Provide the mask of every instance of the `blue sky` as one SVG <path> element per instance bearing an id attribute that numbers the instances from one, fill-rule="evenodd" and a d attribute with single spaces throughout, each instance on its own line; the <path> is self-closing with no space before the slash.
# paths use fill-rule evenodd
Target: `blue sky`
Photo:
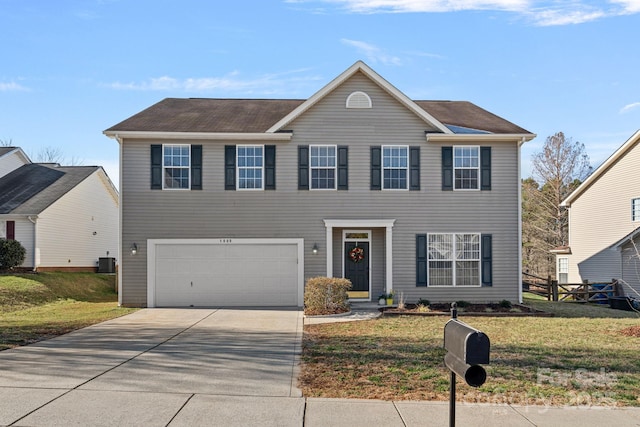
<path id="1" fill-rule="evenodd" d="M 469 0 L 245 0 L 223 1 L 191 0 L 0 0 L 0 140 L 10 140 L 34 158 L 43 147 L 59 147 L 68 162 L 102 165 L 117 184 L 118 143 L 104 136 L 101 131 L 167 97 L 307 98 L 360 58 L 411 99 L 444 100 L 468 100 L 539 135 L 523 147 L 523 176 L 529 175 L 531 154 L 539 150 L 547 137 L 559 131 L 584 144 L 596 167 L 640 127 L 640 0 L 596 1 Z"/>

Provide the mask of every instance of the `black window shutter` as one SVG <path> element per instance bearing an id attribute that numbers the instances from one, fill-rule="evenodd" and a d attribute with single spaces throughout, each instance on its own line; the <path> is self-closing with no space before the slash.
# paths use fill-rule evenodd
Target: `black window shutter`
<path id="1" fill-rule="evenodd" d="M 420 190 L 420 147 L 414 146 L 409 148 L 410 153 L 409 160 L 409 171 L 410 177 L 409 190 L 414 191 Z"/>
<path id="2" fill-rule="evenodd" d="M 202 145 L 191 145 L 191 190 L 202 190 Z"/>
<path id="3" fill-rule="evenodd" d="M 151 189 L 162 189 L 162 145 L 158 144 L 153 144 L 155 145 L 151 145 Z"/>
<path id="4" fill-rule="evenodd" d="M 236 146 L 232 145 L 225 145 L 225 190 L 236 190 Z"/>
<path id="5" fill-rule="evenodd" d="M 371 190 L 381 190 L 382 186 L 382 161 L 381 157 L 382 155 L 382 151 L 381 146 L 371 146 Z"/>
<path id="6" fill-rule="evenodd" d="M 304 146 L 300 145 L 302 146 L 298 146 L 298 190 L 309 190 L 309 146 L 305 145 Z"/>
<path id="7" fill-rule="evenodd" d="M 276 190 L 276 178 L 275 174 L 276 170 L 276 145 L 267 145 L 264 147 L 265 163 L 265 190 Z"/>
<path id="8" fill-rule="evenodd" d="M 337 190 L 348 190 L 348 146 L 337 146 L 337 171 L 338 177 Z"/>
<path id="9" fill-rule="evenodd" d="M 448 146 L 446 147 L 442 147 L 442 191 L 453 191 L 453 147 Z"/>
<path id="10" fill-rule="evenodd" d="M 481 251 L 482 273 L 482 286 L 492 286 L 492 235 L 488 234 L 481 234 Z"/>
<path id="11" fill-rule="evenodd" d="M 6 239 L 9 240 L 15 240 L 15 221 L 6 221 Z"/>
<path id="12" fill-rule="evenodd" d="M 416 237 L 416 286 L 427 286 L 427 234 L 417 234 Z"/>
<path id="13" fill-rule="evenodd" d="M 480 153 L 481 175 L 481 190 L 491 190 L 491 147 L 480 147 Z"/>

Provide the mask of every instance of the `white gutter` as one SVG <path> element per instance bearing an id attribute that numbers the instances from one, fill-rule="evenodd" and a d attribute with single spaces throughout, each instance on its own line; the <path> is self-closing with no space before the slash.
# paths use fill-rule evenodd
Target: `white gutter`
<path id="1" fill-rule="evenodd" d="M 536 134 L 452 134 L 430 133 L 426 133 L 425 135 L 428 142 L 461 142 L 504 141 L 517 141 L 520 147 L 525 142 L 531 140 L 537 136 Z"/>
<path id="2" fill-rule="evenodd" d="M 224 140 L 228 141 L 237 140 L 256 140 L 279 141 L 290 141 L 292 137 L 292 132 L 272 133 L 220 133 L 198 132 L 157 132 L 135 131 L 105 131 L 102 133 L 108 137 L 116 139 L 121 143 L 123 139 L 181 139 L 204 140 Z"/>

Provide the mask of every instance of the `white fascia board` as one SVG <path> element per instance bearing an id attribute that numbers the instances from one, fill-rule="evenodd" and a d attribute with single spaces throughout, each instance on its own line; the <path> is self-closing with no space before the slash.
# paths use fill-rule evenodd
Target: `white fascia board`
<path id="1" fill-rule="evenodd" d="M 347 219 L 343 220 L 337 219 L 324 219 L 325 227 L 330 228 L 330 227 L 351 228 L 349 227 L 358 228 L 367 227 L 374 228 L 389 227 L 393 227 L 396 220 L 394 219 L 381 219 L 363 220 Z"/>
<path id="2" fill-rule="evenodd" d="M 7 157 L 15 153 L 16 154 L 20 157 L 22 158 L 25 163 L 26 164 L 30 164 L 32 163 L 30 159 L 24 151 L 19 147 L 14 147 L 14 149 L 0 156 L 0 158 L 5 157 Z"/>
<path id="3" fill-rule="evenodd" d="M 425 133 L 427 141 L 436 142 L 462 142 L 466 143 L 475 142 L 496 142 L 508 141 L 518 142 L 520 146 L 525 142 L 531 140 L 536 137 L 536 134 L 447 134 Z"/>
<path id="4" fill-rule="evenodd" d="M 640 139 L 640 130 L 638 130 L 617 150 L 604 162 L 580 185 L 566 198 L 561 202 L 560 206 L 565 207 L 571 207 L 571 203 L 576 199 L 588 188 L 603 174 L 607 171 L 610 166 L 616 162 L 628 152 Z"/>
<path id="5" fill-rule="evenodd" d="M 384 90 L 425 121 L 434 126 L 441 131 L 445 133 L 453 133 L 449 129 L 420 107 L 404 94 L 388 82 L 362 61 L 358 61 L 309 98 L 303 103 L 267 130 L 268 133 L 279 131 L 298 117 L 357 72 L 360 71 L 381 87 Z"/>
<path id="6" fill-rule="evenodd" d="M 115 131 L 104 131 L 103 133 L 108 137 L 117 139 L 119 142 L 123 139 L 167 139 L 171 140 L 180 139 L 203 140 L 221 140 L 230 141 L 234 140 L 271 141 L 289 141 L 292 137 L 292 133 L 288 132 L 274 133 L 219 133 L 197 132 L 156 132 L 134 131 L 125 131 L 121 132 Z"/>

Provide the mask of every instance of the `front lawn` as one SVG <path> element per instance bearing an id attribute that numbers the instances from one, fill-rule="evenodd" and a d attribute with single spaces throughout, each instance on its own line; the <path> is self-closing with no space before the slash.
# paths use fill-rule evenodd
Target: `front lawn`
<path id="1" fill-rule="evenodd" d="M 134 309 L 118 308 L 117 303 L 117 295 L 114 289 L 115 276 L 90 273 L 40 273 L 36 274 L 0 274 L 0 350 L 31 343 L 66 333 L 87 326 L 130 313 Z"/>
<path id="2" fill-rule="evenodd" d="M 491 339 L 491 364 L 486 366 L 488 378 L 484 385 L 476 389 L 468 386 L 458 379 L 458 401 L 525 404 L 640 406 L 640 338 L 628 332 L 640 324 L 640 316 L 636 313 L 600 307 L 526 300 L 525 304 L 556 313 L 554 318 L 534 318 L 465 317 L 461 312 L 460 319 L 485 332 Z M 306 325 L 303 346 L 303 363 L 299 386 L 307 397 L 337 397 L 392 400 L 448 400 L 449 372 L 444 365 L 443 329 L 448 317 L 405 317 L 384 317 L 368 321 Z"/>

